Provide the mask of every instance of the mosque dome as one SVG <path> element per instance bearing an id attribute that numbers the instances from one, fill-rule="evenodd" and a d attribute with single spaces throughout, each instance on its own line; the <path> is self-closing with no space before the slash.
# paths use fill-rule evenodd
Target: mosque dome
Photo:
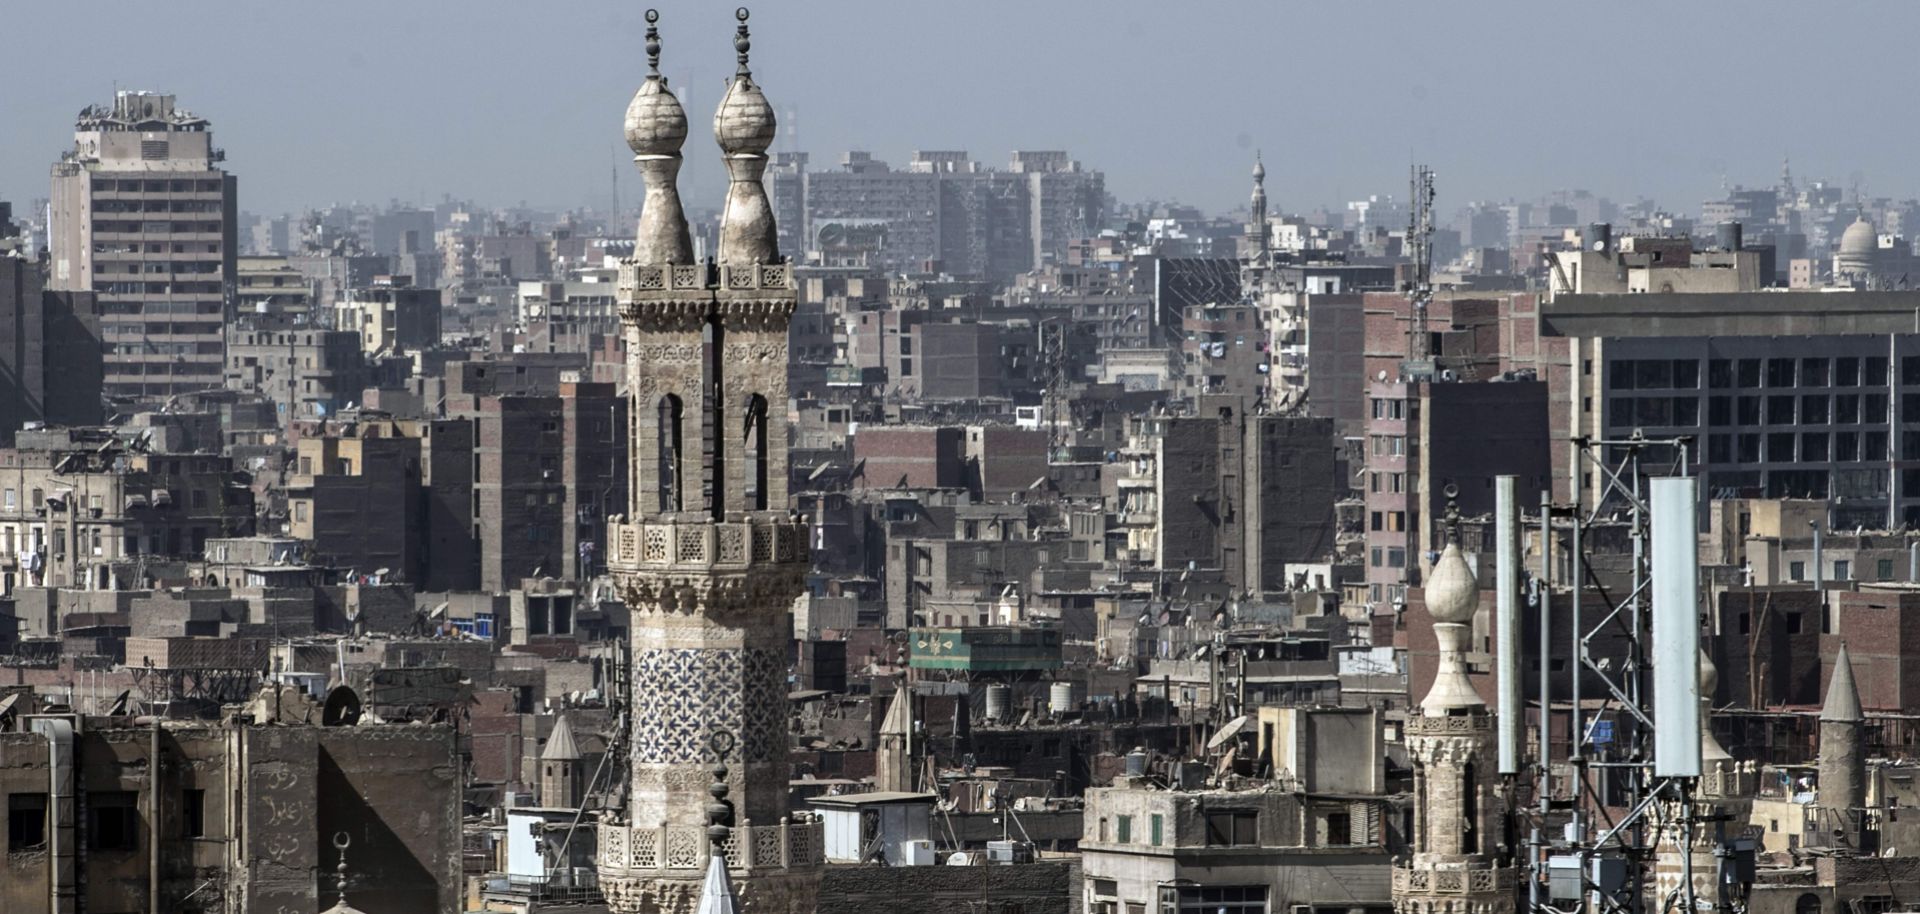
<path id="1" fill-rule="evenodd" d="M 1257 181 L 1263 181 L 1266 175 L 1266 171 L 1263 162 L 1259 156 L 1256 156 L 1256 163 L 1252 172 L 1252 177 Z"/>
<path id="2" fill-rule="evenodd" d="M 1478 607 L 1479 589 L 1475 575 L 1457 544 L 1449 543 L 1429 574 L 1424 592 L 1426 608 L 1436 623 L 1470 623 Z"/>
<path id="3" fill-rule="evenodd" d="M 1863 262 L 1871 260 L 1876 254 L 1878 247 L 1877 233 L 1873 224 L 1861 215 L 1845 229 L 1841 237 L 1838 253 L 1841 259 L 1857 259 Z"/>

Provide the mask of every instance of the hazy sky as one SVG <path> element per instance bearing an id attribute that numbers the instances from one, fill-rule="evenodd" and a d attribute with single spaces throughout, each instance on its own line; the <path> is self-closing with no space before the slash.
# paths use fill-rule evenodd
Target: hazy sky
<path id="1" fill-rule="evenodd" d="M 1294 212 L 1378 192 L 1402 195 L 1410 160 L 1436 167 L 1442 213 L 1472 199 L 1523 197 L 1558 188 L 1585 187 L 1626 202 L 1644 194 L 1689 213 L 1727 181 L 1770 184 L 1788 153 L 1798 177 L 1861 178 L 1869 195 L 1920 193 L 1920 128 L 1905 67 L 1920 39 L 1920 4 L 1819 2 L 1615 3 L 1147 0 L 964 0 L 781 0 L 754 5 L 754 72 L 785 120 L 779 147 L 810 150 L 817 166 L 854 147 L 899 164 L 916 148 L 965 150 L 998 167 L 1012 148 L 1063 148 L 1106 175 L 1120 200 L 1174 199 L 1218 210 L 1243 204 L 1253 149 L 1264 149 L 1275 209 Z M 528 0 L 126 3 L 6 3 L 6 88 L 0 91 L 0 197 L 21 204 L 46 194 L 48 165 L 70 142 L 74 113 L 124 87 L 170 91 L 213 124 L 247 211 L 271 213 L 327 202 L 437 199 L 444 192 L 493 204 L 577 205 L 608 200 L 617 150 L 623 199 L 636 201 L 640 185 L 619 133 L 624 105 L 645 74 L 643 3 Z M 710 131 L 711 113 L 733 64 L 731 3 L 663 2 L 664 67 L 695 122 L 682 184 L 691 205 L 718 205 L 721 173 Z"/>

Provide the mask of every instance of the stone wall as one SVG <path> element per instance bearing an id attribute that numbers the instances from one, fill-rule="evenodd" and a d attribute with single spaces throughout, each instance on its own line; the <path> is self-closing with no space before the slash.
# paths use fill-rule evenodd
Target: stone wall
<path id="1" fill-rule="evenodd" d="M 840 914 L 896 914 L 908 898 L 916 914 L 1063 914 L 1077 907 L 1074 887 L 1079 884 L 1078 861 L 1048 860 L 1024 865 L 879 867 L 875 866 L 828 866 L 820 887 L 819 909 Z"/>

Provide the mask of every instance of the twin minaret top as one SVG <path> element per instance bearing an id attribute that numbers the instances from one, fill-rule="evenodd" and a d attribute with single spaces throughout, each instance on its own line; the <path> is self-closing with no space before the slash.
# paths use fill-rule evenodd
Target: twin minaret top
<path id="1" fill-rule="evenodd" d="M 761 182 L 768 161 L 766 153 L 776 136 L 776 114 L 752 76 L 748 63 L 751 45 L 746 7 L 735 11 L 739 23 L 734 40 L 738 66 L 714 117 L 714 131 L 731 179 L 721 223 L 717 262 L 735 264 L 780 263 L 772 208 Z M 657 10 L 648 10 L 646 48 L 651 72 L 627 109 L 625 124 L 626 138 L 646 182 L 646 197 L 637 235 L 636 260 L 642 264 L 693 264 L 691 237 L 675 184 L 689 127 L 686 115 L 659 69 L 660 41 Z"/>

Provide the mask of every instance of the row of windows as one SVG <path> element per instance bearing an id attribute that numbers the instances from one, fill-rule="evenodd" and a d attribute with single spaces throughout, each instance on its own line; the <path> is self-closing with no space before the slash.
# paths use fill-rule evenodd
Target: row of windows
<path id="1" fill-rule="evenodd" d="M 112 792 L 89 792 L 86 796 L 88 849 L 96 851 L 133 851 L 139 848 L 140 813 L 138 796 L 135 792 L 116 791 Z M 47 793 L 13 793 L 8 796 L 8 853 L 45 848 L 48 839 L 49 805 Z M 206 814 L 205 790 L 189 789 L 181 791 L 175 838 L 200 838 L 205 836 Z"/>
<path id="2" fill-rule="evenodd" d="M 191 233 L 221 234 L 223 226 L 221 221 L 191 220 L 159 221 L 95 220 L 92 224 L 93 232 L 100 233 L 148 234 Z"/>
<path id="3" fill-rule="evenodd" d="M 1405 472 L 1370 472 L 1369 477 L 1369 490 L 1373 493 L 1387 492 L 1400 493 L 1405 491 Z"/>
<path id="4" fill-rule="evenodd" d="M 220 191 L 223 183 L 221 179 L 196 179 L 154 180 L 120 179 L 96 177 L 93 182 L 93 190 L 100 191 L 142 192 L 194 192 Z"/>
<path id="5" fill-rule="evenodd" d="M 1372 418 L 1377 419 L 1403 419 L 1405 414 L 1406 401 L 1395 399 L 1371 398 Z"/>
<path id="6" fill-rule="evenodd" d="M 1370 530 L 1374 532 L 1404 532 L 1406 528 L 1406 511 L 1371 511 Z"/>
<path id="7" fill-rule="evenodd" d="M 96 201 L 92 207 L 96 213 L 192 213 L 219 212 L 221 208 L 220 202 L 211 200 L 158 200 L 150 199 L 143 201 L 117 200 L 106 200 Z"/>
<path id="8" fill-rule="evenodd" d="M 1714 389 L 1749 388 L 1768 387 L 1829 387 L 1886 386 L 1890 359 L 1882 356 L 1865 357 L 1839 357 L 1711 359 L 1706 362 L 1707 386 Z M 1611 360 L 1607 387 L 1614 390 L 1697 389 L 1700 385 L 1700 361 L 1695 359 Z M 1904 357 L 1901 366 L 1901 384 L 1920 385 L 1920 357 Z"/>
<path id="9" fill-rule="evenodd" d="M 1371 567 L 1406 568 L 1406 549 L 1399 547 L 1388 547 L 1384 548 L 1376 546 L 1371 549 L 1370 562 Z"/>
<path id="10" fill-rule="evenodd" d="M 1821 395 L 1715 396 L 1707 398 L 1707 425 L 1714 426 L 1883 424 L 1888 420 L 1890 399 L 1886 393 Z M 1700 418 L 1700 398 L 1693 396 L 1615 396 L 1608 400 L 1608 423 L 1617 427 L 1697 426 Z M 1901 422 L 1920 422 L 1920 396 L 1902 398 Z"/>
<path id="11" fill-rule="evenodd" d="M 1888 432 L 1825 432 L 1713 435 L 1707 439 L 1707 463 L 1759 463 L 1884 461 L 1888 459 Z M 1920 435 L 1908 433 L 1903 439 L 1903 446 L 1911 451 L 1906 459 L 1920 459 Z"/>
<path id="12" fill-rule="evenodd" d="M 1394 436 L 1376 435 L 1371 437 L 1371 451 L 1373 456 L 1404 456 L 1406 452 L 1406 440 L 1404 436 Z"/>

